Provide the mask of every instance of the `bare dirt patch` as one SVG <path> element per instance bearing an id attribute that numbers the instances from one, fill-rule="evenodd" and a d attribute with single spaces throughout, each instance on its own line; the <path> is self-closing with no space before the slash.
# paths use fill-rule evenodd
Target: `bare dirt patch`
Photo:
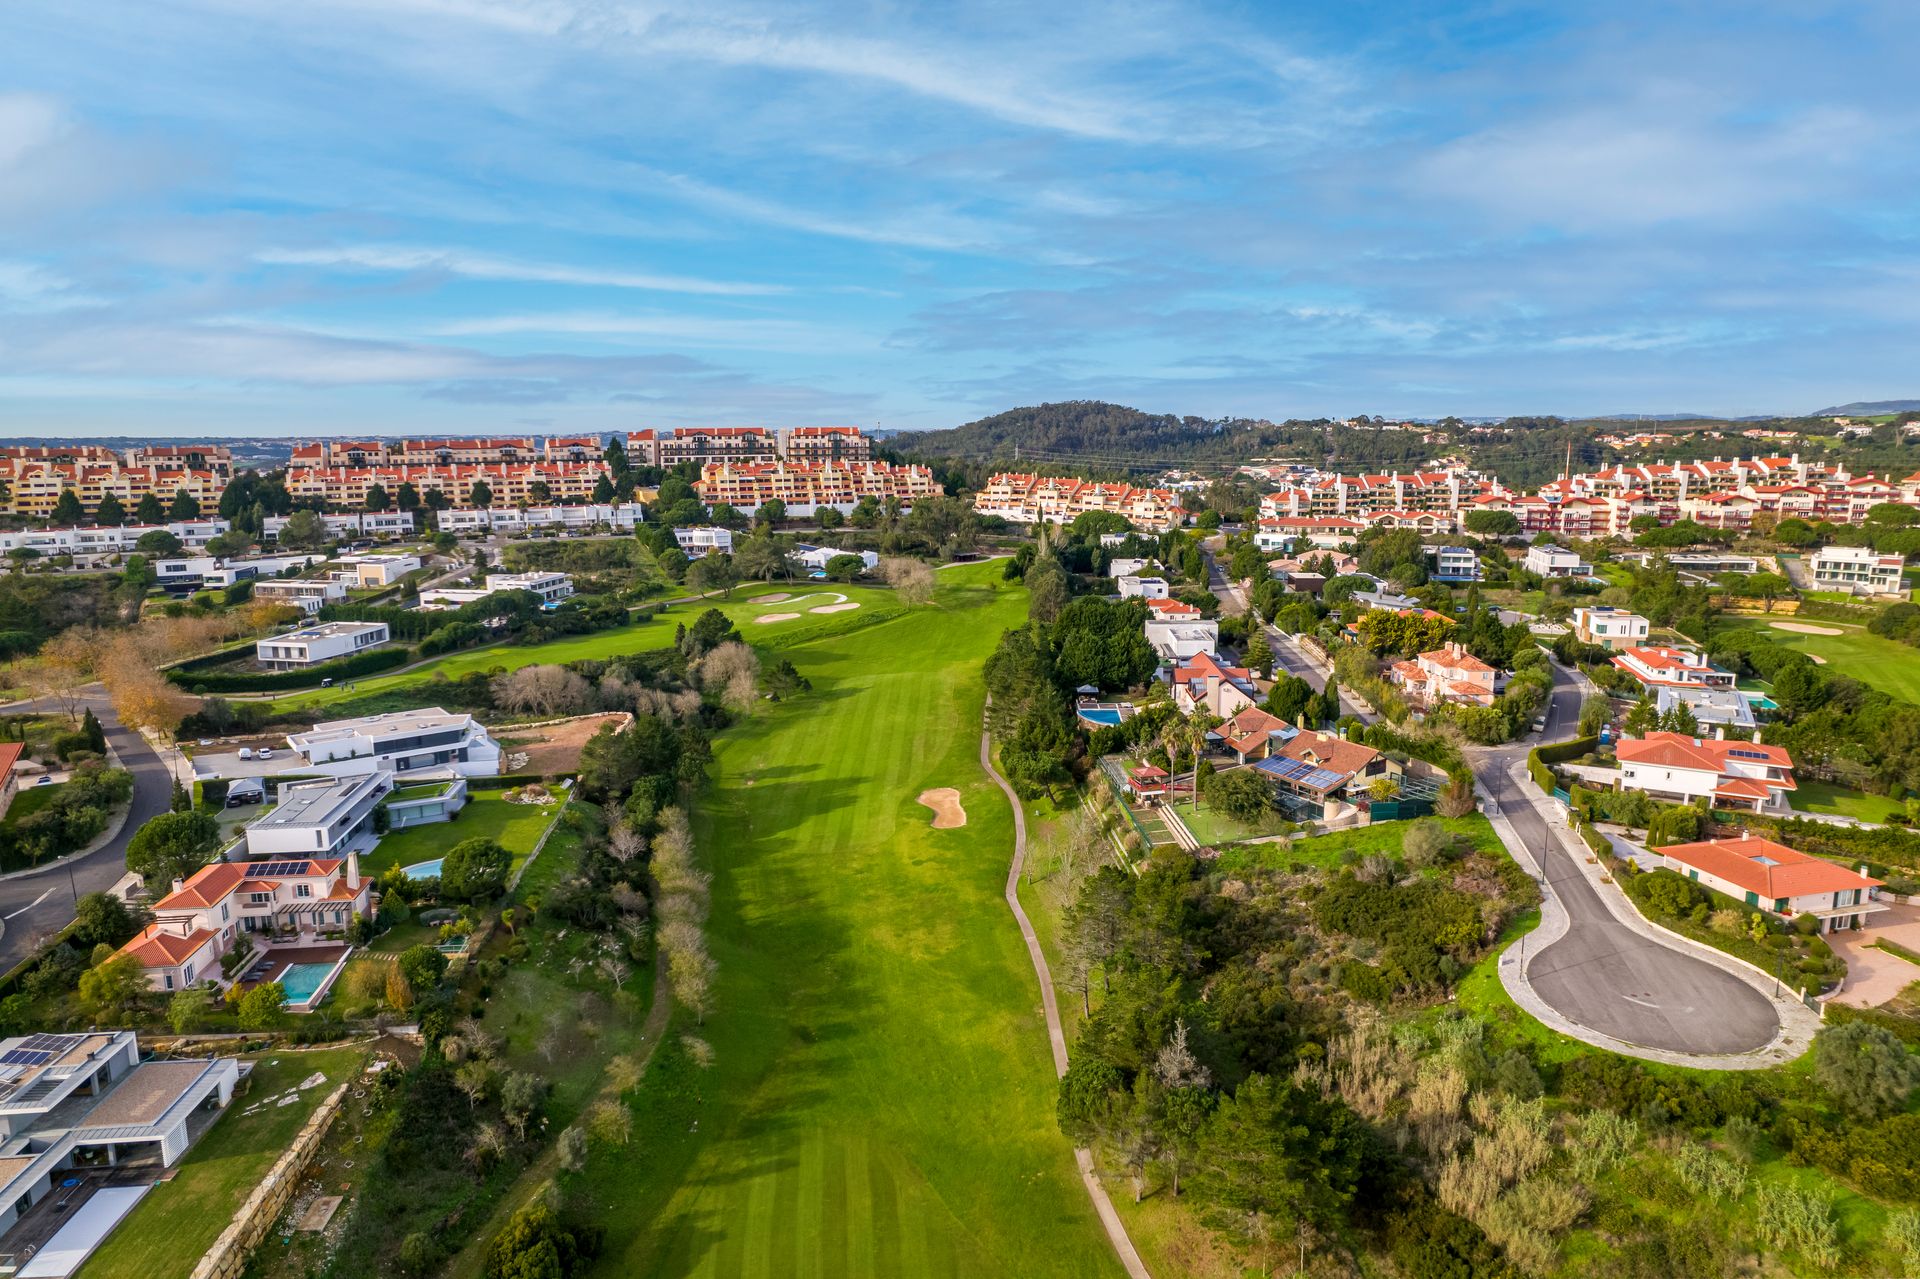
<path id="1" fill-rule="evenodd" d="M 508 738 L 512 742 L 506 749 L 514 756 L 525 755 L 525 762 L 514 766 L 514 772 L 542 775 L 571 773 L 577 771 L 581 747 L 604 725 L 612 722 L 616 727 L 629 721 L 631 717 L 627 712 L 609 712 L 531 727 L 507 725 L 493 731 L 495 736 Z"/>
<path id="2" fill-rule="evenodd" d="M 788 593 L 773 593 L 751 598 L 747 602 L 752 605 L 770 605 L 785 602 L 793 597 Z"/>
<path id="3" fill-rule="evenodd" d="M 752 620 L 756 623 L 763 624 L 781 622 L 798 618 L 802 614 L 791 612 L 764 614 Z"/>
<path id="4" fill-rule="evenodd" d="M 931 825 L 935 829 L 950 829 L 966 826 L 967 817 L 960 801 L 959 793 L 955 788 L 943 787 L 923 791 L 917 798 L 917 802 L 931 809 L 935 815 Z"/>
<path id="5" fill-rule="evenodd" d="M 1774 622 L 1770 624 L 1773 629 L 1789 632 L 1825 636 L 1837 636 L 1845 633 L 1843 629 L 1796 622 Z"/>
<path id="6" fill-rule="evenodd" d="M 858 609 L 861 605 L 855 602 L 844 602 L 835 604 L 823 605 L 810 608 L 808 612 L 816 614 L 830 614 Z"/>

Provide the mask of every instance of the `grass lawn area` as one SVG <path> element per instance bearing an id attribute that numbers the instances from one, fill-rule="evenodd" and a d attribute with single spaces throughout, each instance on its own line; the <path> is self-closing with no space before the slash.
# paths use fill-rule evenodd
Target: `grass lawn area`
<path id="1" fill-rule="evenodd" d="M 1197 809 L 1189 802 L 1178 803 L 1176 811 L 1179 819 L 1203 846 L 1220 847 L 1274 833 L 1285 821 L 1278 812 L 1263 822 L 1250 824 L 1237 820 L 1203 799 Z"/>
<path id="2" fill-rule="evenodd" d="M 789 652 L 815 691 L 786 703 L 766 704 L 716 741 L 712 785 L 697 804 L 696 839 L 714 879 L 708 942 L 718 965 L 713 1014 L 698 1032 L 716 1051 L 710 1071 L 692 1069 L 670 1040 L 639 1090 L 632 1153 L 595 1152 L 572 1195 L 594 1206 L 607 1243 L 592 1274 L 612 1276 L 1088 1276 L 1120 1273 L 1054 1122 L 1055 1083 L 1032 970 L 1001 894 L 1011 853 L 1012 811 L 978 764 L 983 692 L 980 667 L 1003 629 L 1025 619 L 1025 594 L 993 562 L 942 572 L 934 603 L 894 621 Z M 969 823 L 937 832 L 916 795 L 941 785 L 957 788 Z"/>
<path id="3" fill-rule="evenodd" d="M 1820 781 L 1800 780 L 1790 798 L 1793 808 L 1807 812 L 1845 816 L 1869 822 L 1884 822 L 1888 817 L 1905 814 L 1905 805 L 1884 796 L 1867 793 Z"/>
<path id="4" fill-rule="evenodd" d="M 531 805 L 507 803 L 503 792 L 493 791 L 470 795 L 468 802 L 452 821 L 410 827 L 384 835 L 374 853 L 363 859 L 363 870 L 376 876 L 390 866 L 405 866 L 439 857 L 455 844 L 473 837 L 491 838 L 512 852 L 515 865 L 524 860 L 559 810 L 559 804 Z"/>
<path id="5" fill-rule="evenodd" d="M 731 599 L 712 599 L 673 605 L 643 622 L 532 645 L 496 644 L 449 654 L 439 660 L 403 672 L 347 681 L 333 687 L 276 698 L 270 705 L 275 712 L 324 707 L 426 682 L 438 674 L 452 680 L 476 671 L 511 670 L 534 664 L 562 664 L 585 659 L 601 659 L 671 647 L 678 626 L 690 625 L 709 608 L 717 608 L 738 625 L 744 638 L 758 647 L 780 648 L 823 636 L 856 630 L 904 611 L 891 589 L 821 584 L 787 585 L 777 583 L 739 586 Z M 861 608 L 825 614 L 812 614 L 810 608 L 831 605 L 840 594 Z M 789 593 L 794 599 L 778 605 L 752 605 L 749 600 L 773 593 Z M 760 623 L 758 617 L 798 612 L 798 619 Z"/>
<path id="6" fill-rule="evenodd" d="M 1920 703 L 1920 650 L 1873 634 L 1861 627 L 1811 618 L 1808 624 L 1841 631 L 1836 635 L 1813 635 L 1780 630 L 1764 618 L 1722 619 L 1722 625 L 1761 630 L 1772 642 L 1824 658 L 1830 672 L 1844 674 L 1905 701 Z"/>
<path id="7" fill-rule="evenodd" d="M 229 1109 L 184 1157 L 173 1180 L 157 1185 L 119 1225 L 80 1271 L 82 1279 L 141 1279 L 161 1275 L 186 1275 L 229 1223 L 233 1213 L 289 1145 L 315 1107 L 366 1059 L 363 1046 L 302 1051 L 277 1051 L 260 1056 L 249 1081 Z M 302 1105 L 272 1106 L 251 1116 L 240 1113 L 254 1100 L 286 1090 L 316 1070 L 326 1075 L 326 1083 L 302 1093 Z"/>
<path id="8" fill-rule="evenodd" d="M 66 783 L 54 783 L 44 786 L 25 786 L 18 791 L 0 822 L 0 826 L 14 826 L 33 814 L 43 810 L 52 802 L 55 796 L 64 790 Z"/>
<path id="9" fill-rule="evenodd" d="M 1373 853 L 1399 854 L 1409 822 L 1393 821 L 1317 836 L 1293 840 L 1290 846 L 1280 843 L 1246 845 L 1223 850 L 1217 864 L 1222 871 L 1236 872 L 1259 868 L 1286 869 L 1298 863 L 1334 870 Z M 1471 843 L 1476 849 L 1494 855 L 1503 855 L 1504 849 L 1486 818 L 1476 813 L 1461 818 L 1437 818 L 1447 830 Z"/>

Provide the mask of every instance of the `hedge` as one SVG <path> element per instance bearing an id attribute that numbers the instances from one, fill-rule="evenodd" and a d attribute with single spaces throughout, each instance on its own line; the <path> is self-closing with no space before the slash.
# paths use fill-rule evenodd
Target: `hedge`
<path id="1" fill-rule="evenodd" d="M 0 976 L 0 999 L 12 994 L 21 979 L 57 947 L 69 940 L 79 927 L 79 920 L 76 918 Z"/>
<path id="2" fill-rule="evenodd" d="M 1473 786 L 1474 778 L 1471 767 L 1456 746 L 1445 739 L 1434 735 L 1416 735 L 1377 722 L 1362 733 L 1365 743 L 1378 749 L 1396 751 L 1444 769 L 1452 782 Z"/>
<path id="3" fill-rule="evenodd" d="M 557 781 L 575 777 L 574 772 L 549 774 L 512 774 L 470 777 L 466 780 L 469 792 L 478 791 L 503 790 L 537 784 L 544 784 L 550 776 Z"/>
<path id="4" fill-rule="evenodd" d="M 1565 742 L 1541 745 L 1529 751 L 1527 758 L 1529 776 L 1544 791 L 1551 793 L 1557 784 L 1549 765 L 1576 759 L 1594 750 L 1599 744 L 1598 737 L 1584 737 Z"/>
<path id="5" fill-rule="evenodd" d="M 254 641 L 249 640 L 240 644 L 198 656 L 180 660 L 170 664 L 165 668 L 171 677 L 173 672 L 199 670 L 229 664 L 250 655 L 254 650 Z"/>
<path id="6" fill-rule="evenodd" d="M 404 646 L 389 646 L 369 650 L 341 660 L 326 662 L 299 670 L 261 673 L 243 672 L 195 672 L 185 679 L 177 669 L 167 673 L 170 679 L 196 693 L 287 691 L 318 687 L 323 680 L 356 678 L 395 668 L 414 660 L 413 650 Z"/>

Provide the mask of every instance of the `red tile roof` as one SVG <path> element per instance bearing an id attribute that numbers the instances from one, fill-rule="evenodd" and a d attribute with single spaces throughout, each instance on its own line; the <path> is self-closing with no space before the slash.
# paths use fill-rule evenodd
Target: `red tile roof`
<path id="1" fill-rule="evenodd" d="M 1312 763 L 1319 767 L 1352 777 L 1380 756 L 1380 752 L 1370 747 L 1330 734 L 1317 731 L 1303 731 L 1275 752 L 1286 758 Z"/>
<path id="2" fill-rule="evenodd" d="M 17 742 L 11 743 L 0 743 L 0 781 L 4 781 L 19 761 L 24 751 L 24 744 Z"/>
<path id="3" fill-rule="evenodd" d="M 214 939 L 216 933 L 207 929 L 198 929 L 184 936 L 163 931 L 158 924 L 150 924 L 133 940 L 122 947 L 122 952 L 134 955 L 144 967 L 173 967 L 183 963 Z"/>
<path id="4" fill-rule="evenodd" d="M 1667 857 L 1770 900 L 1803 895 L 1879 886 L 1882 882 L 1763 838 L 1747 836 L 1736 839 L 1705 841 L 1665 847 L 1657 851 Z"/>
<path id="5" fill-rule="evenodd" d="M 1779 746 L 1734 740 L 1701 739 L 1674 732 L 1652 732 L 1639 739 L 1623 738 L 1616 744 L 1616 758 L 1623 763 L 1639 763 L 1662 767 L 1690 769 L 1720 773 L 1728 770 L 1733 759 L 1740 758 L 1742 762 L 1791 769 L 1794 763 L 1789 752 Z M 1774 783 L 1776 789 L 1793 789 L 1791 777 Z"/>

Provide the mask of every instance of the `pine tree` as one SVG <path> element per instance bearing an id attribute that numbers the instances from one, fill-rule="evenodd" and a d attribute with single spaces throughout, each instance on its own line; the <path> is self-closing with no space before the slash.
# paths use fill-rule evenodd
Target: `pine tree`
<path id="1" fill-rule="evenodd" d="M 51 512 L 51 522 L 55 525 L 76 526 L 84 520 L 84 510 L 77 496 L 71 488 L 62 490 Z"/>
<path id="2" fill-rule="evenodd" d="M 173 520 L 194 520 L 200 518 L 201 506 L 198 500 L 183 488 L 177 491 L 168 509 L 168 517 Z"/>
<path id="3" fill-rule="evenodd" d="M 102 727 L 90 706 L 84 714 L 80 729 L 87 736 L 90 750 L 102 755 L 106 753 L 106 738 Z"/>
<path id="4" fill-rule="evenodd" d="M 105 526 L 118 526 L 125 523 L 126 513 L 124 506 L 118 497 L 112 493 L 106 493 L 95 510 L 95 523 Z"/>
<path id="5" fill-rule="evenodd" d="M 136 507 L 136 522 L 143 525 L 156 525 L 166 521 L 166 511 L 157 495 L 151 492 L 142 495 Z"/>

